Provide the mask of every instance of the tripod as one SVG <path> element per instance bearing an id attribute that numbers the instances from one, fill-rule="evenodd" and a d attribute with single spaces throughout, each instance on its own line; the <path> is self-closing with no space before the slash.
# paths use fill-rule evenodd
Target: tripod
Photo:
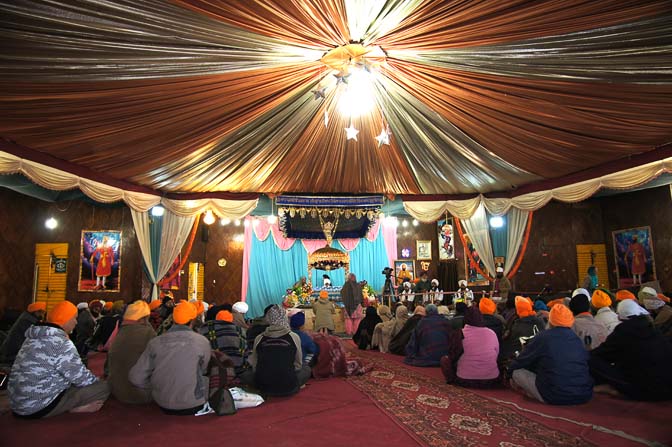
<path id="1" fill-rule="evenodd" d="M 390 303 L 398 301 L 397 300 L 393 285 L 392 286 L 391 276 L 386 276 L 386 279 L 383 288 L 383 297 L 387 296 L 390 297 Z"/>

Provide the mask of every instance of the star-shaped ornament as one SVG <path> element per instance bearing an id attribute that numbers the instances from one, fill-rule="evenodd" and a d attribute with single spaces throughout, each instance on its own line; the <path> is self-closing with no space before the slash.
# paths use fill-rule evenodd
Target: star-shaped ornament
<path id="1" fill-rule="evenodd" d="M 329 118 L 328 111 L 325 110 L 324 113 L 324 123 L 325 127 L 328 127 Z"/>
<path id="2" fill-rule="evenodd" d="M 390 144 L 390 133 L 389 129 L 385 128 L 383 128 L 380 134 L 376 137 L 374 138 L 376 139 L 378 143 L 378 147 L 381 147 L 383 144 L 388 145 Z"/>
<path id="3" fill-rule="evenodd" d="M 350 127 L 346 128 L 345 129 L 347 137 L 347 140 L 351 140 L 352 139 L 356 141 L 357 141 L 357 135 L 359 132 L 359 131 L 350 125 Z"/>
<path id="4" fill-rule="evenodd" d="M 350 76 L 350 74 L 345 74 L 342 72 L 337 73 L 339 74 L 334 74 L 337 80 L 337 85 L 342 83 L 347 84 L 348 84 L 348 79 Z"/>
<path id="5" fill-rule="evenodd" d="M 323 87 L 312 91 L 315 100 L 321 99 L 325 99 L 325 94 L 327 87 Z"/>

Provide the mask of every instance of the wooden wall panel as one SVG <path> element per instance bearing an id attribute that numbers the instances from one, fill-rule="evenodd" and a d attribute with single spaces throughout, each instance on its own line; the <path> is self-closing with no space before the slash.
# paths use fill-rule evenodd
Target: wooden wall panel
<path id="1" fill-rule="evenodd" d="M 97 298 L 108 300 L 121 299 L 131 301 L 141 297 L 142 273 L 141 257 L 129 209 L 124 206 L 97 206 L 85 201 L 71 201 L 59 203 L 50 203 L 28 197 L 4 188 L 0 188 L 0 267 L 0 308 L 9 307 L 22 310 L 31 301 L 32 292 L 34 252 L 36 243 L 68 243 L 67 298 L 76 303 Z M 120 293 L 78 292 L 77 288 L 81 242 L 81 233 L 82 229 L 110 229 L 121 230 L 123 239 L 121 288 Z M 58 221 L 58 228 L 49 231 L 44 224 L 45 220 L 53 215 Z"/>

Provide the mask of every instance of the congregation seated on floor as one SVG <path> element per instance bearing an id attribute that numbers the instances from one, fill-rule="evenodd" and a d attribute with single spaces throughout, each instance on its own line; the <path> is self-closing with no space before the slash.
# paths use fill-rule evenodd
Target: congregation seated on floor
<path id="1" fill-rule="evenodd" d="M 475 388 L 509 387 L 537 401 L 552 405 L 574 405 L 588 402 L 596 391 L 637 401 L 672 400 L 672 385 L 667 378 L 672 370 L 672 308 L 668 297 L 644 286 L 638 292 L 576 289 L 571 297 L 549 300 L 512 296 L 498 306 L 491 298 L 456 299 L 449 306 L 415 302 L 412 315 L 405 303 L 398 301 L 391 306 L 363 301 L 353 303 L 361 317 L 351 342 L 329 334 L 334 318 L 325 295 L 315 299 L 320 313 L 315 331 L 306 330 L 306 313 L 301 309 L 287 309 L 277 304 L 268 305 L 260 318 L 248 320 L 244 317 L 249 308 L 245 302 L 210 306 L 197 300 L 175 302 L 170 295 L 154 301 L 73 303 L 62 300 L 47 311 L 46 302 L 32 303 L 14 324 L 0 347 L 4 369 L 9 371 L 8 390 L 12 412 L 20 418 L 47 418 L 66 412 L 93 412 L 100 409 L 109 395 L 125 404 L 155 404 L 168 415 L 199 415 L 213 412 L 210 365 L 225 358 L 231 374 L 226 385 L 238 384 L 262 396 L 290 396 L 299 392 L 311 378 L 365 373 L 368 368 L 350 354 L 351 349 L 372 350 L 404 356 L 404 362 L 412 366 L 440 367 L 448 385 Z M 87 356 L 94 352 L 106 353 L 104 378 L 96 378 L 86 366 Z"/>

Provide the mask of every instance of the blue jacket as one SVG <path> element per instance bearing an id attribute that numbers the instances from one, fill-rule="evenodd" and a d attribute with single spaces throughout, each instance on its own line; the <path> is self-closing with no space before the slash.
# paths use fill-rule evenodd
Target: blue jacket
<path id="1" fill-rule="evenodd" d="M 573 405 L 588 402 L 592 397 L 593 380 L 590 375 L 588 366 L 589 352 L 585 350 L 583 343 L 570 328 L 556 327 L 540 333 L 527 343 L 519 357 L 512 364 L 509 370 L 527 369 L 536 373 L 536 387 L 546 403 L 557 405 Z"/>
<path id="2" fill-rule="evenodd" d="M 301 330 L 293 329 L 292 332 L 296 333 L 299 337 L 301 341 L 301 345 L 303 357 L 303 365 L 309 365 L 311 361 L 319 352 L 319 347 L 307 333 Z"/>

